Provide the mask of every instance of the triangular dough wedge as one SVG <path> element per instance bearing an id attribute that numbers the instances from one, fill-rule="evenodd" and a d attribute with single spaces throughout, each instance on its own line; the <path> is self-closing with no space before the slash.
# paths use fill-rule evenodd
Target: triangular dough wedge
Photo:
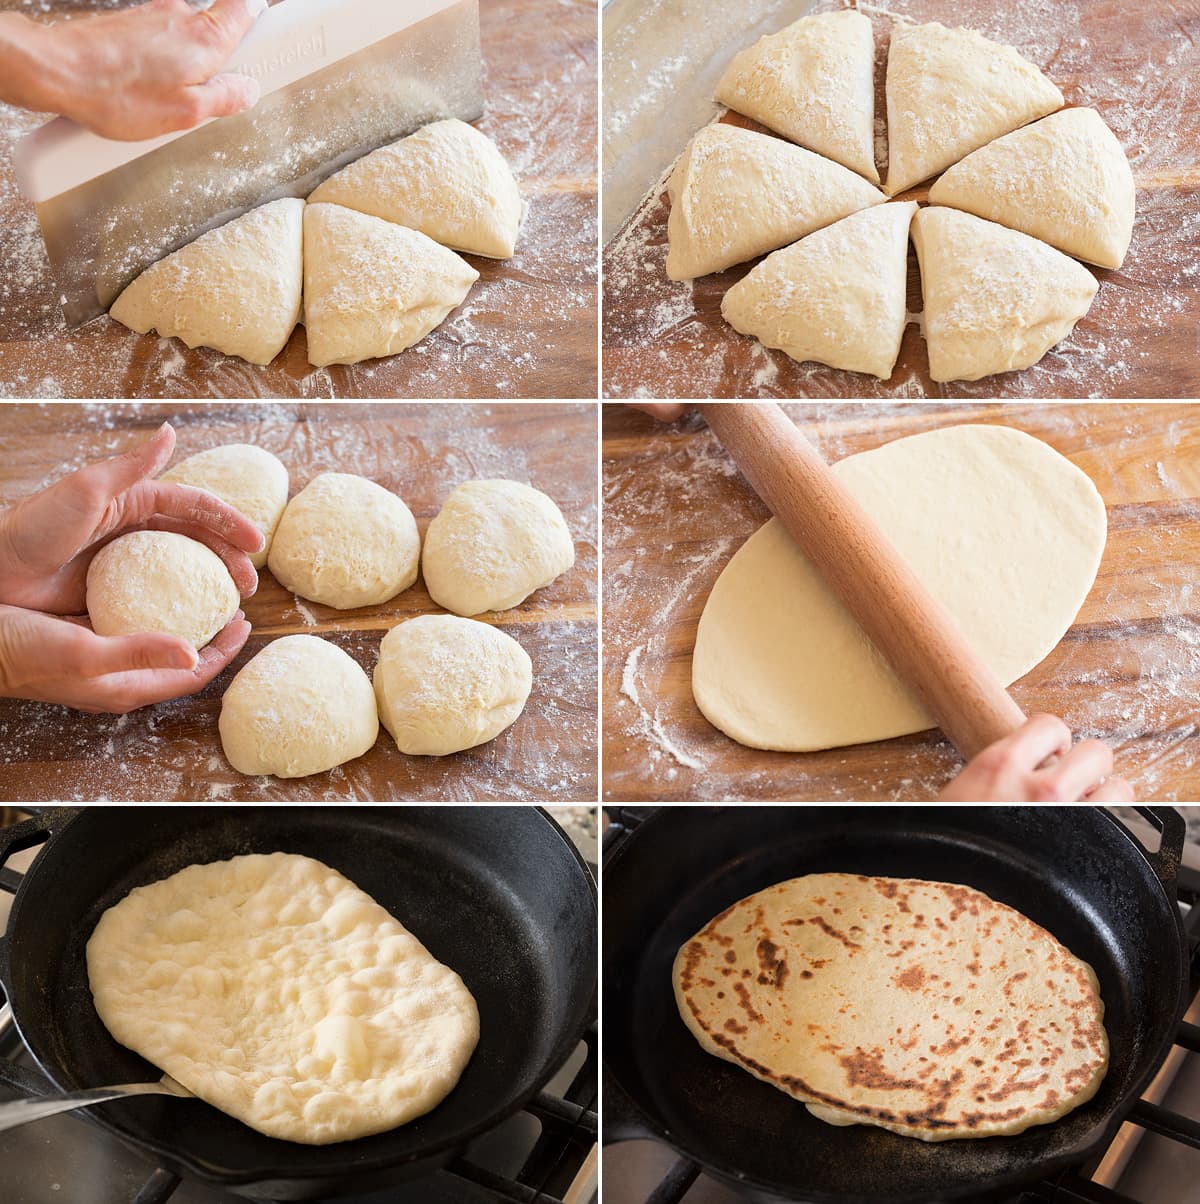
<path id="1" fill-rule="evenodd" d="M 719 271 L 775 249 L 861 209 L 886 201 L 885 196 L 855 173 L 816 154 L 778 138 L 719 123 L 706 126 L 690 142 L 667 183 L 671 209 L 668 225 L 669 251 L 665 268 L 670 279 L 683 280 Z"/>
<path id="2" fill-rule="evenodd" d="M 993 42 L 968 28 L 950 29 L 938 23 L 911 26 L 898 22 L 893 28 L 887 71 L 886 94 L 890 161 L 885 191 L 892 196 L 938 173 L 986 143 L 1062 107 L 1064 100 L 1058 88 L 1013 48 Z"/>
<path id="3" fill-rule="evenodd" d="M 859 211 L 770 255 L 724 295 L 721 315 L 739 332 L 757 337 L 767 347 L 780 349 L 797 361 L 814 360 L 839 369 L 868 373 L 885 380 L 892 374 L 906 322 L 906 271 L 909 228 L 917 203 L 899 202 Z"/>
<path id="4" fill-rule="evenodd" d="M 304 299 L 309 361 L 316 366 L 355 362 L 396 354 L 423 338 L 462 303 L 479 273 L 457 255 L 415 230 L 332 204 L 309 204 L 304 214 Z"/>
<path id="5" fill-rule="evenodd" d="M 716 100 L 789 138 L 861 174 L 876 185 L 880 181 L 874 158 L 874 43 L 870 19 L 855 10 L 848 9 L 803 17 L 777 33 L 765 37 L 735 56 L 718 84 Z"/>
<path id="6" fill-rule="evenodd" d="M 492 258 L 511 258 L 524 210 L 515 177 L 493 142 L 473 127 L 454 118 L 428 124 L 413 134 L 364 156 L 327 179 L 309 197 L 310 203 L 333 203 L 415 229 L 447 247 Z"/>
<path id="7" fill-rule="evenodd" d="M 1135 211 L 1135 188 L 1132 173 L 1120 143 L 1098 113 L 1090 108 L 1066 109 L 1006 135 L 972 153 L 941 176 L 929 190 L 930 203 L 955 207 L 1042 239 L 1066 253 L 1105 268 L 1120 268 L 1130 243 Z"/>
<path id="8" fill-rule="evenodd" d="M 259 207 L 203 235 L 149 267 L 120 294 L 110 309 L 111 317 L 141 334 L 155 329 L 161 337 L 179 337 L 189 347 L 205 346 L 265 366 L 282 350 L 298 320 L 301 305 L 303 200 L 286 198 Z"/>
<path id="9" fill-rule="evenodd" d="M 931 376 L 934 381 L 975 380 L 993 374 L 1027 368 L 1068 335 L 1090 307 L 1099 284 L 1085 267 L 1039 240 L 956 209 L 941 207 L 920 208 L 913 222 L 912 235 L 920 265 L 924 302 L 924 331 L 928 349 Z"/>

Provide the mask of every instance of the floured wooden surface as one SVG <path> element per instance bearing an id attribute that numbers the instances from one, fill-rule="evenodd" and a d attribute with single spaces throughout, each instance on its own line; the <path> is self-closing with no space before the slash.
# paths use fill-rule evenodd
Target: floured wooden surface
<path id="1" fill-rule="evenodd" d="M 472 478 L 507 477 L 535 485 L 557 501 L 575 540 L 576 564 L 570 571 L 513 610 L 481 616 L 520 642 L 533 660 L 533 689 L 525 709 L 514 725 L 488 744 L 444 758 L 405 757 L 384 730 L 367 755 L 326 773 L 296 780 L 241 776 L 223 758 L 217 727 L 222 693 L 238 670 L 271 639 L 300 632 L 330 638 L 372 673 L 383 634 L 406 617 L 440 612 L 421 581 L 383 605 L 342 612 L 297 598 L 261 570 L 259 591 L 242 606 L 255 631 L 233 664 L 200 694 L 118 716 L 88 715 L 45 704 L 0 699 L 0 800 L 382 801 L 387 800 L 578 800 L 596 797 L 596 634 L 597 570 L 594 406 L 590 405 L 270 405 L 211 407 L 196 405 L 0 406 L 0 508 L 80 466 L 126 449 L 168 418 L 178 431 L 176 459 L 224 443 L 255 442 L 280 458 L 289 469 L 291 497 L 320 471 L 351 471 L 397 491 L 414 513 L 422 534 L 453 485 Z"/>
<path id="2" fill-rule="evenodd" d="M 962 763 L 937 731 L 814 754 L 783 754 L 744 748 L 709 725 L 695 706 L 689 685 L 696 626 L 711 587 L 730 557 L 769 515 L 697 413 L 665 426 L 624 407 L 606 406 L 604 430 L 604 799 L 611 801 L 764 799 L 843 801 L 920 801 L 932 799 Z M 974 405 L 841 403 L 833 401 L 784 407 L 830 462 L 906 435 L 965 422 L 1003 423 L 1041 438 L 1089 474 L 1108 506 L 1109 538 L 1096 582 L 1069 633 L 1047 659 L 1011 688 L 1022 709 L 1060 714 L 1078 735 L 1105 739 L 1115 748 L 1117 769 L 1132 782 L 1138 801 L 1200 800 L 1200 408 L 1195 405 Z"/>
<path id="3" fill-rule="evenodd" d="M 670 282 L 665 275 L 667 205 L 664 177 L 605 250 L 604 354 L 606 395 L 616 397 L 1091 397 L 1195 396 L 1200 392 L 1200 367 L 1195 334 L 1200 314 L 1200 0 L 1171 0 L 1132 6 L 1113 0 L 984 0 L 967 10 L 952 0 L 886 0 L 855 5 L 872 19 L 876 36 L 876 156 L 882 172 L 886 164 L 884 77 L 890 28 L 897 19 L 968 25 L 992 39 L 1012 45 L 1046 72 L 1062 90 L 1069 106 L 1095 107 L 1114 131 L 1130 159 L 1137 187 L 1137 217 L 1128 258 L 1120 272 L 1095 270 L 1102 284 L 1096 300 L 1071 337 L 1030 369 L 970 382 L 932 383 L 917 316 L 922 307 L 917 261 L 909 248 L 908 325 L 894 374 L 888 382 L 793 360 L 733 331 L 719 316 L 723 294 L 753 268 L 753 262 L 691 282 Z M 900 196 L 925 202 L 929 188 L 923 184 Z M 729 114 L 724 120 L 768 133 L 750 120 Z M 823 0 L 817 11 L 846 5 Z M 687 53 L 688 41 L 681 32 L 680 55 Z"/>
<path id="4" fill-rule="evenodd" d="M 72 332 L 65 326 L 32 206 L 18 195 L 11 167 L 15 142 L 46 119 L 0 104 L 0 397 L 42 397 L 588 397 L 596 392 L 596 14 L 590 0 L 480 0 L 486 112 L 476 127 L 497 142 L 530 206 L 511 261 L 466 257 L 481 275 L 462 306 L 425 340 L 396 357 L 316 370 L 306 361 L 304 328 L 298 328 L 273 363 L 262 369 L 208 349 L 190 350 L 178 340 L 139 335 L 104 316 Z M 113 7 L 102 0 L 51 0 L 32 15 L 61 16 Z M 0 9 L 31 13 L 25 0 L 0 0 Z"/>

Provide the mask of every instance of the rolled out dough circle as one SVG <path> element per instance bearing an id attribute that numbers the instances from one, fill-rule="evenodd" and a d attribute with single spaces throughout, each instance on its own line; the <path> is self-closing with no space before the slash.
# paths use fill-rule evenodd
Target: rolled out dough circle
<path id="1" fill-rule="evenodd" d="M 1094 581 L 1107 535 L 1104 503 L 1087 475 L 1047 445 L 1021 431 L 1001 426 L 962 425 L 907 437 L 836 463 L 833 470 L 958 623 L 980 655 L 1006 685 L 1026 674 L 1054 648 L 1071 624 Z M 811 751 L 889 738 L 928 729 L 934 722 L 889 667 L 777 521 L 773 518 L 742 546 L 719 576 L 701 615 L 693 659 L 692 684 L 696 703 L 709 722 L 743 745 L 781 751 Z"/>

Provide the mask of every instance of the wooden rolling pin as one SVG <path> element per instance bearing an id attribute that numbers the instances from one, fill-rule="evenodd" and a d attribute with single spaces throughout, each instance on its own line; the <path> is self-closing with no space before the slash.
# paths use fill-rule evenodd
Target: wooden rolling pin
<path id="1" fill-rule="evenodd" d="M 967 641 L 952 618 L 929 592 L 870 517 L 778 405 L 771 403 L 711 403 L 701 406 L 707 422 L 760 497 L 779 520 L 902 681 L 910 687 L 966 760 L 1019 727 L 1026 717 Z"/>

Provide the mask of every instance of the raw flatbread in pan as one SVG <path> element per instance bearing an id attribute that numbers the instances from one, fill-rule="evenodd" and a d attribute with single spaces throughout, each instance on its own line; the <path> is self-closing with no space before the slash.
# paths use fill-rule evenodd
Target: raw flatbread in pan
<path id="1" fill-rule="evenodd" d="M 953 884 L 834 873 L 800 877 L 765 889 L 734 904 L 683 945 L 674 962 L 673 983 L 681 1017 L 706 1051 L 733 1063 L 799 1100 L 818 1118 L 834 1124 L 869 1124 L 927 1141 L 1007 1135 L 1056 1120 L 1093 1097 L 1108 1068 L 1108 1045 L 1098 984 L 1092 969 L 1022 914 L 973 889 Z"/>
<path id="2" fill-rule="evenodd" d="M 1105 504 L 1087 475 L 1049 446 L 1023 432 L 1002 426 L 962 425 L 914 435 L 839 461 L 832 469 L 954 619 L 986 663 L 1006 685 L 1027 673 L 1053 649 L 1074 619 L 1095 578 L 1106 539 Z M 772 520 L 747 540 L 721 572 L 701 615 L 693 659 L 692 686 L 698 708 L 712 724 L 743 745 L 783 751 L 808 751 L 894 737 L 932 727 L 932 719 L 893 672 L 777 520 Z"/>
<path id="3" fill-rule="evenodd" d="M 104 913 L 87 945 L 88 974 L 97 1012 L 113 1036 L 212 1105 L 268 1136 L 317 1145 L 354 1139 L 394 1128 L 433 1109 L 457 1084 L 479 1038 L 479 1017 L 474 999 L 457 974 L 437 960 L 397 920 L 342 875 L 310 857 L 274 852 L 189 867 L 164 880 L 136 889 Z"/>

